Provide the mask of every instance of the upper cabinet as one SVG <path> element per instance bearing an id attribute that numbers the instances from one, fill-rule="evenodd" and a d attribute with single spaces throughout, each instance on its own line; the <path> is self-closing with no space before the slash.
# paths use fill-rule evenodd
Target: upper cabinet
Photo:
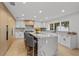
<path id="1" fill-rule="evenodd" d="M 69 31 L 69 21 L 63 21 L 61 22 L 51 23 L 50 26 L 50 30 L 52 30 L 56 32 L 57 31 Z"/>

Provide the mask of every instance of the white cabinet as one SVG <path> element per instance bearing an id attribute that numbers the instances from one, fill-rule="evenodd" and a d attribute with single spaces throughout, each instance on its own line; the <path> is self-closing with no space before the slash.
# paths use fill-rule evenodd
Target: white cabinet
<path id="1" fill-rule="evenodd" d="M 24 32 L 15 32 L 15 37 L 18 38 L 24 38 Z"/>
<path id="2" fill-rule="evenodd" d="M 57 55 L 57 48 L 58 44 L 57 46 L 58 42 L 57 44 L 58 39 L 57 41 L 58 37 L 56 36 L 54 37 L 50 36 L 52 37 L 48 37 L 40 38 L 38 40 L 38 56 L 52 56 Z"/>
<path id="3" fill-rule="evenodd" d="M 31 34 L 36 37 L 37 37 L 38 43 L 38 56 L 54 56 L 58 54 L 57 52 L 58 52 L 57 48 L 58 50 L 58 38 L 57 34 L 48 32 L 40 32 L 39 34 L 33 33 L 31 31 L 30 35 Z"/>
<path id="4" fill-rule="evenodd" d="M 64 35 L 58 34 L 58 42 L 63 45 L 67 47 L 72 49 L 77 48 L 77 35 Z"/>
<path id="5" fill-rule="evenodd" d="M 72 49 L 77 48 L 77 36 L 75 35 L 71 35 L 73 36 L 66 37 L 66 46 L 67 46 Z"/>

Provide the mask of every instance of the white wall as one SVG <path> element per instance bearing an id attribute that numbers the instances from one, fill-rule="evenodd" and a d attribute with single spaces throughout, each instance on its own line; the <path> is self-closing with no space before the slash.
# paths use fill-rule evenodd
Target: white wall
<path id="1" fill-rule="evenodd" d="M 79 14 L 75 14 L 77 15 L 73 15 L 69 17 L 65 18 L 58 19 L 47 22 L 46 28 L 47 26 L 49 30 L 50 28 L 50 23 L 52 23 L 64 21 L 69 21 L 70 22 L 69 25 L 70 26 L 69 31 L 74 32 L 76 32 L 78 35 L 78 42 L 77 40 L 78 44 L 78 49 L 79 47 Z"/>
<path id="2" fill-rule="evenodd" d="M 70 18 L 70 31 L 75 32 L 77 32 L 78 34 L 78 47 L 79 49 L 79 15 L 76 15 Z"/>

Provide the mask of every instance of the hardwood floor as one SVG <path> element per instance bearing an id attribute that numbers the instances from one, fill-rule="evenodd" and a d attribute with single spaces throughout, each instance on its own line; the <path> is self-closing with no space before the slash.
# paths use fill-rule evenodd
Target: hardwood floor
<path id="1" fill-rule="evenodd" d="M 26 56 L 27 54 L 27 50 L 25 49 L 24 40 L 22 39 L 16 39 L 11 46 L 8 51 L 5 55 L 8 56 Z"/>
<path id="2" fill-rule="evenodd" d="M 24 40 L 22 39 L 16 39 L 11 46 L 5 55 L 6 56 L 27 56 L 27 50 L 25 49 Z M 65 47 L 59 44 L 58 47 L 58 56 L 79 56 L 79 49 L 73 49 L 73 50 Z"/>
<path id="3" fill-rule="evenodd" d="M 61 56 L 79 56 L 79 49 L 70 49 L 66 47 L 65 47 L 62 45 L 58 44 L 58 55 Z"/>

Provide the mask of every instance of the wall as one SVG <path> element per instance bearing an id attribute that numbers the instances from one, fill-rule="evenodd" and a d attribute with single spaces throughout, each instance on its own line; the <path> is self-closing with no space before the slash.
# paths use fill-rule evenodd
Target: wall
<path id="1" fill-rule="evenodd" d="M 79 14 L 74 14 L 76 15 L 72 15 L 72 16 L 59 19 L 57 19 L 50 21 L 46 23 L 47 25 L 46 26 L 50 31 L 50 27 L 49 24 L 52 23 L 60 22 L 65 21 L 69 21 L 70 22 L 69 25 L 70 26 L 69 31 L 74 32 L 76 32 L 78 35 L 78 42 L 77 40 L 78 43 L 77 44 L 79 49 L 79 25 L 78 27 L 79 23 Z"/>
<path id="2" fill-rule="evenodd" d="M 70 31 L 75 32 L 77 32 L 78 34 L 78 42 L 77 40 L 78 44 L 78 48 L 79 48 L 79 25 L 78 27 L 79 23 L 79 15 L 76 15 L 70 18 Z"/>
<path id="3" fill-rule="evenodd" d="M 13 40 L 14 40 L 14 36 L 10 34 L 12 33 L 12 28 L 16 26 L 14 25 L 15 23 L 14 19 L 9 13 L 2 3 L 0 3 L 0 55 L 4 55 L 10 46 Z M 8 40 L 6 40 L 6 25 L 8 25 L 8 29 L 9 33 L 8 36 Z"/>

